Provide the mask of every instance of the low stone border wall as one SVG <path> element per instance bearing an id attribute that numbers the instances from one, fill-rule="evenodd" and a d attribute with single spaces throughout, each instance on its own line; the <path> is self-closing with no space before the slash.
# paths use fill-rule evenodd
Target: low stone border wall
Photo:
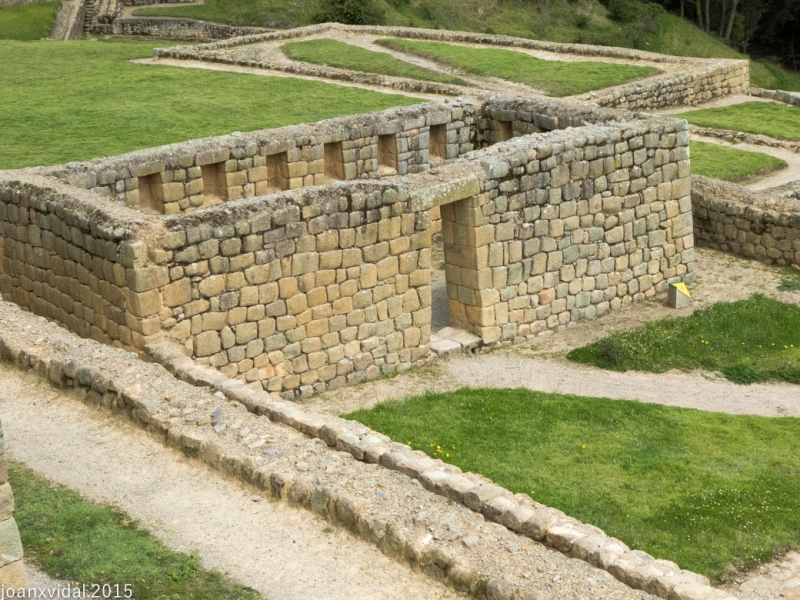
<path id="1" fill-rule="evenodd" d="M 44 319 L 26 314 L 13 305 L 0 301 L 0 321 L 9 324 L 0 331 L 0 359 L 33 371 L 56 386 L 76 389 L 87 401 L 133 420 L 169 445 L 273 496 L 303 506 L 378 546 L 385 553 L 478 598 L 496 599 L 562 597 L 557 588 L 565 570 L 583 572 L 579 580 L 593 598 L 637 598 L 586 571 L 589 562 L 632 587 L 669 600 L 721 600 L 728 594 L 710 587 L 705 577 L 683 570 L 669 561 L 657 560 L 557 511 L 510 492 L 477 475 L 468 473 L 390 440 L 356 422 L 306 411 L 292 402 L 280 401 L 197 365 L 168 345 L 150 347 L 153 354 L 195 385 L 213 388 L 206 392 L 172 378 L 161 366 L 144 363 L 129 353 L 78 338 Z M 535 541 L 585 562 L 571 562 L 557 553 L 543 557 Z M 356 477 L 361 485 L 381 492 L 368 495 L 351 483 Z M 320 455 L 326 445 L 340 452 Z M 298 432 L 316 439 L 305 439 Z"/>
<path id="2" fill-rule="evenodd" d="M 741 186 L 699 176 L 692 176 L 692 194 L 694 233 L 696 244 L 771 264 L 800 266 L 800 199 L 779 196 L 771 192 L 752 192 Z"/>
<path id="3" fill-rule="evenodd" d="M 27 588 L 27 579 L 23 562 L 23 550 L 18 528 L 13 515 L 15 503 L 13 493 L 8 482 L 8 460 L 5 443 L 3 436 L 2 425 L 0 422 L 0 586 L 6 589 L 12 589 Z"/>
<path id="4" fill-rule="evenodd" d="M 12 6 L 24 4 L 29 4 L 49 2 L 54 0 L 0 0 L 0 7 L 8 6 Z"/>
<path id="5" fill-rule="evenodd" d="M 227 39 L 238 36 L 249 35 L 270 30 L 261 28 L 232 26 L 193 19 L 166 17 L 132 17 L 128 18 L 116 18 L 111 26 L 113 35 L 140 36 L 169 40 L 195 40 L 202 41 Z"/>
<path id="6" fill-rule="evenodd" d="M 696 104 L 724 95 L 747 92 L 749 85 L 749 62 L 741 60 L 681 58 L 634 50 L 577 44 L 564 44 L 504 36 L 399 27 L 349 26 L 334 24 L 323 24 L 283 31 L 241 37 L 197 47 L 180 47 L 154 50 L 154 55 L 182 59 L 202 60 L 235 64 L 343 79 L 362 81 L 366 74 L 340 69 L 333 69 L 289 61 L 266 61 L 255 52 L 250 57 L 238 59 L 219 51 L 256 43 L 295 39 L 328 32 L 359 32 L 386 36 L 452 42 L 461 42 L 571 54 L 686 65 L 680 72 L 655 75 L 644 80 L 618 86 L 581 97 L 602 106 L 613 108 L 650 109 L 682 104 Z"/>
<path id="7" fill-rule="evenodd" d="M 780 90 L 769 90 L 761 88 L 750 88 L 750 95 L 757 97 L 762 97 L 772 99 L 787 104 L 800 107 L 800 92 L 791 92 Z"/>
<path id="8" fill-rule="evenodd" d="M 762 135 L 736 131 L 702 127 L 690 125 L 690 133 L 696 135 L 721 139 L 733 143 L 745 143 L 777 148 L 783 148 L 795 152 L 800 153 L 800 142 L 789 140 L 782 140 Z"/>

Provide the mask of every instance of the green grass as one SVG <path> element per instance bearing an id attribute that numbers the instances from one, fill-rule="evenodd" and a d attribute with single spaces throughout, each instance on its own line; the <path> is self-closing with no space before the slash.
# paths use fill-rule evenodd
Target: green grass
<path id="1" fill-rule="evenodd" d="M 401 402 L 388 402 L 348 416 L 393 438 L 467 470 L 484 475 L 514 492 L 531 494 L 534 499 L 601 528 L 632 546 L 718 580 L 728 571 L 729 565 L 746 568 L 771 559 L 774 552 L 800 545 L 800 419 L 778 419 L 707 412 L 635 402 L 540 393 L 527 390 L 463 389 L 454 392 L 417 397 Z M 680 390 L 664 390 L 679 395 Z"/>
<path id="2" fill-rule="evenodd" d="M 766 154 L 741 150 L 707 142 L 690 141 L 690 145 L 692 172 L 699 175 L 734 182 L 751 181 L 774 171 L 785 168 L 789 165 L 783 160 Z"/>
<path id="3" fill-rule="evenodd" d="M 60 6 L 60 2 L 46 2 L 44 3 L 26 4 L 11 6 L 0 7 L 0 40 L 13 40 L 24 41 L 37 40 L 50 36 L 54 27 L 56 15 Z"/>
<path id="4" fill-rule="evenodd" d="M 505 49 L 468 47 L 438 42 L 424 42 L 395 38 L 378 40 L 379 44 L 402 51 L 421 55 L 479 75 L 496 77 L 528 85 L 544 91 L 549 95 L 562 97 L 618 85 L 656 72 L 655 68 L 597 62 L 567 62 L 542 60 L 523 53 Z"/>
<path id="5" fill-rule="evenodd" d="M 117 509 L 83 501 L 79 494 L 62 486 L 53 486 L 41 476 L 19 463 L 11 462 L 8 476 L 16 499 L 15 517 L 18 524 L 26 557 L 33 560 L 51 577 L 88 585 L 95 584 L 131 584 L 136 599 L 160 599 L 175 598 L 205 600 L 227 599 L 254 600 L 262 597 L 256 591 L 236 583 L 219 573 L 202 569 L 197 556 L 172 551 Z"/>
<path id="6" fill-rule="evenodd" d="M 0 169 L 54 164 L 122 153 L 138 149 L 207 136 L 276 127 L 418 103 L 419 99 L 294 78 L 272 77 L 130 63 L 129 59 L 150 57 L 155 43 L 58 42 L 7 42 L 0 42 Z"/>
<path id="7" fill-rule="evenodd" d="M 290 59 L 312 63 L 328 65 L 334 67 L 391 76 L 408 78 L 460 85 L 468 85 L 465 81 L 459 78 L 431 71 L 400 60 L 387 53 L 376 52 L 331 39 L 317 39 L 313 40 L 287 43 L 281 49 Z"/>
<path id="8" fill-rule="evenodd" d="M 694 125 L 759 134 L 779 139 L 800 140 L 800 108 L 782 104 L 763 102 L 747 102 L 725 107 L 704 109 L 683 113 L 679 115 Z"/>
<path id="9" fill-rule="evenodd" d="M 658 373 L 673 369 L 688 371 L 699 369 L 720 372 L 729 380 L 743 384 L 767 381 L 784 381 L 800 385 L 800 307 L 760 295 L 755 295 L 748 299 L 730 303 L 717 303 L 686 317 L 669 318 L 651 322 L 632 330 L 616 332 L 594 343 L 571 351 L 567 356 L 572 361 L 616 371 L 638 370 Z"/>

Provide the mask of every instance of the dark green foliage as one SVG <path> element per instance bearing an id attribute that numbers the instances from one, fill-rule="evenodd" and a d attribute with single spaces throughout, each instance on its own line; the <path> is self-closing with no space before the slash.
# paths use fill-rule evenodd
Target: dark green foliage
<path id="1" fill-rule="evenodd" d="M 369 25 L 384 24 L 385 16 L 383 11 L 374 0 L 323 0 L 321 8 L 314 18 L 317 23 L 332 22 L 355 25 Z"/>

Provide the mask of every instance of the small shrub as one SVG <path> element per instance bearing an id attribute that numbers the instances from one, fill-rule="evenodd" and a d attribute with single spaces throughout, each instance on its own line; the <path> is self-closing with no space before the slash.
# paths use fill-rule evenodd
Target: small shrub
<path id="1" fill-rule="evenodd" d="M 631 23 L 639 20 L 644 8 L 643 4 L 636 0 L 609 0 L 607 5 L 611 18 L 616 21 L 622 23 Z"/>
<path id="2" fill-rule="evenodd" d="M 582 13 L 578 13 L 574 19 L 575 26 L 580 29 L 584 29 L 588 28 L 591 20 L 590 16 Z"/>
<path id="3" fill-rule="evenodd" d="M 385 17 L 384 13 L 374 2 L 374 0 L 330 0 L 323 3 L 321 10 L 314 16 L 314 21 L 319 23 L 328 22 L 336 22 L 344 24 L 359 25 L 368 25 L 383 24 Z"/>
<path id="4" fill-rule="evenodd" d="M 778 287 L 778 291 L 800 291 L 800 275 L 789 278 L 786 278 L 782 280 Z"/>

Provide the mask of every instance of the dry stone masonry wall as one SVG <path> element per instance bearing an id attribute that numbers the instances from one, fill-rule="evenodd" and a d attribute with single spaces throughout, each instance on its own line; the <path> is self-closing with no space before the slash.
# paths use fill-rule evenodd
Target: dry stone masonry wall
<path id="1" fill-rule="evenodd" d="M 165 306 L 161 313 L 163 329 L 200 362 L 213 365 L 229 376 L 262 383 L 267 390 L 310 393 L 409 368 L 429 358 L 431 310 L 430 273 L 431 238 L 427 210 L 416 209 L 397 186 L 377 183 L 330 187 L 252 201 L 237 208 L 218 226 L 218 215 L 200 213 L 168 219 L 163 268 L 172 282 L 164 288 Z"/>
<path id="2" fill-rule="evenodd" d="M 695 237 L 699 245 L 762 261 L 771 264 L 800 266 L 800 197 L 781 197 L 773 192 L 752 192 L 741 186 L 694 175 L 692 183 L 692 196 Z"/>
<path id="3" fill-rule="evenodd" d="M 158 321 L 147 321 L 143 297 L 138 294 L 148 289 L 150 271 L 132 269 L 135 259 L 129 240 L 150 235 L 143 229 L 146 221 L 136 212 L 122 210 L 110 203 L 99 202 L 97 195 L 65 185 L 55 180 L 34 176 L 12 177 L 0 177 L 0 292 L 7 299 L 58 322 L 82 336 L 130 347 L 141 348 L 147 335 L 158 333 Z"/>
<path id="4" fill-rule="evenodd" d="M 130 207 L 156 213 L 171 214 L 206 207 L 226 201 L 322 184 L 335 180 L 373 179 L 418 172 L 474 149 L 472 135 L 475 107 L 467 102 L 427 104 L 329 120 L 317 123 L 195 141 L 135 152 L 123 156 L 36 170 L 41 174 L 58 178 L 73 186 L 92 190 L 124 202 Z"/>
<path id="5" fill-rule="evenodd" d="M 451 324 L 477 334 L 485 344 L 515 340 L 613 310 L 664 291 L 670 281 L 692 281 L 694 264 L 686 122 L 548 100 L 494 100 L 482 104 L 436 103 L 305 126 L 190 142 L 118 157 L 46 169 L 5 180 L 0 215 L 4 227 L 0 289 L 9 298 L 88 337 L 136 349 L 165 336 L 182 344 L 187 354 L 249 384 L 294 397 L 403 370 L 430 359 L 432 214 L 440 210 Z M 471 148 L 517 137 L 478 151 Z M 397 162 L 381 165 L 387 153 Z"/>

